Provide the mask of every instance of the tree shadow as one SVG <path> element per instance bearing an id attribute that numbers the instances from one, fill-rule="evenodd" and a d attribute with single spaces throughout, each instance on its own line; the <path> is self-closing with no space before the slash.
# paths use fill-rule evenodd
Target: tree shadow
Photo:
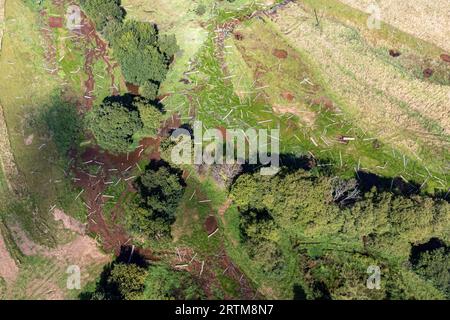
<path id="1" fill-rule="evenodd" d="M 302 286 L 298 285 L 299 284 L 294 284 L 293 289 L 293 291 L 294 295 L 293 300 L 307 300 L 306 294 Z"/>
<path id="2" fill-rule="evenodd" d="M 448 248 L 445 242 L 438 238 L 434 237 L 425 243 L 414 245 L 411 247 L 411 251 L 409 260 L 412 265 L 416 265 L 418 262 L 421 254 L 428 251 L 432 251 L 437 249 L 444 248 L 448 249 Z"/>
<path id="3" fill-rule="evenodd" d="M 374 187 L 376 187 L 378 192 L 389 192 L 402 195 L 407 196 L 415 195 L 420 193 L 420 185 L 412 182 L 405 182 L 402 178 L 398 177 L 391 178 L 385 177 L 380 176 L 373 173 L 362 171 L 358 171 L 355 176 L 355 178 L 358 182 L 360 190 L 364 193 L 368 192 Z"/>

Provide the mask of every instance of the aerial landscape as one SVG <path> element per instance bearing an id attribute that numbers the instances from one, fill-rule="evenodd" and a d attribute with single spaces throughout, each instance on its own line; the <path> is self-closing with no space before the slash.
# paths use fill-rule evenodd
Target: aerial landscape
<path id="1" fill-rule="evenodd" d="M 0 0 L 0 300 L 450 300 L 450 1 L 444 0 L 43 0 Z"/>

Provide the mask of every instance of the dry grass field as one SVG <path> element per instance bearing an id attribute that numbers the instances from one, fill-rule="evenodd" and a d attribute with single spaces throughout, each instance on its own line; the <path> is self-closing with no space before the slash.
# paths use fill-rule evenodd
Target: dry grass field
<path id="1" fill-rule="evenodd" d="M 450 125 L 449 108 L 450 102 L 449 85 L 436 83 L 413 76 L 404 66 L 399 67 L 394 59 L 388 55 L 389 47 L 374 46 L 365 39 L 357 29 L 342 22 L 322 16 L 318 27 L 312 9 L 300 2 L 290 4 L 275 14 L 271 23 L 288 42 L 306 54 L 314 63 L 330 89 L 342 99 L 342 108 L 359 123 L 362 129 L 410 156 L 417 159 L 425 166 L 441 172 L 445 175 L 445 167 L 448 160 Z M 404 54 L 415 55 L 419 53 L 407 50 Z"/>
<path id="2" fill-rule="evenodd" d="M 450 52 L 450 2 L 447 0 L 439 0 L 435 1 L 423 0 L 408 1 L 400 0 L 380 0 L 376 1 L 368 0 L 342 0 L 340 1 L 362 11 L 366 11 L 369 5 L 375 2 L 379 6 L 382 20 L 398 28 L 419 38 L 430 42 Z"/>

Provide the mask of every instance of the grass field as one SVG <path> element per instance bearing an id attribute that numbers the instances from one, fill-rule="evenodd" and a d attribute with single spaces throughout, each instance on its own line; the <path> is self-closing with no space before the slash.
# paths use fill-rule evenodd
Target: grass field
<path id="1" fill-rule="evenodd" d="M 387 177 L 402 176 L 404 180 L 416 182 L 427 190 L 446 190 L 448 185 L 449 131 L 447 75 L 450 67 L 438 61 L 440 48 L 414 37 L 383 23 L 381 31 L 368 32 L 363 28 L 368 15 L 334 1 L 304 2 L 280 10 L 273 18 L 252 19 L 237 26 L 235 31 L 245 35 L 242 41 L 229 36 L 224 40 L 223 60 L 216 43 L 218 31 L 214 27 L 195 59 L 196 66 L 185 75 L 192 83 L 165 100 L 168 109 L 180 112 L 186 122 L 195 114 L 208 127 L 246 128 L 251 127 L 280 128 L 282 133 L 282 151 L 305 154 L 310 152 L 319 158 L 331 159 L 341 173 L 350 177 L 357 170 L 367 170 Z M 422 61 L 432 59 L 437 71 L 429 80 L 423 80 Z M 394 41 L 405 54 L 397 60 L 390 57 L 388 51 Z M 338 144 L 337 137 L 342 135 L 356 139 L 347 145 Z M 287 58 L 279 59 L 272 54 L 275 49 L 287 51 Z M 313 7 L 320 12 L 320 27 L 315 26 Z M 324 101 L 332 104 L 334 108 L 323 108 Z M 356 55 L 362 64 L 353 64 Z M 234 14 L 237 18 L 241 11 L 235 10 Z M 165 87 L 171 92 L 171 82 Z M 221 20 L 222 16 L 217 14 L 216 19 Z"/>

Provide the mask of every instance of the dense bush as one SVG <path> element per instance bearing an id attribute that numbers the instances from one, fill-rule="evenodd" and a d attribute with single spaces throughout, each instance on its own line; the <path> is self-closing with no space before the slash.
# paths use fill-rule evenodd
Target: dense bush
<path id="1" fill-rule="evenodd" d="M 152 266 L 150 269 L 146 282 L 146 287 L 144 293 L 144 298 L 152 300 L 196 300 L 204 298 L 204 294 L 192 277 L 188 272 L 182 271 L 175 271 L 163 266 Z"/>
<path id="2" fill-rule="evenodd" d="M 157 97 L 159 88 L 158 84 L 155 83 L 151 81 L 146 81 L 140 88 L 140 92 L 141 96 L 147 99 L 151 100 L 155 100 Z"/>
<path id="3" fill-rule="evenodd" d="M 171 168 L 167 165 L 157 165 L 151 164 L 140 177 L 137 183 L 140 195 L 130 207 L 126 211 L 126 220 L 128 228 L 137 233 L 158 239 L 170 235 L 170 226 L 175 220 L 175 213 L 184 191 L 185 186 L 181 178 L 181 174 L 178 170 Z"/>
<path id="4" fill-rule="evenodd" d="M 448 257 L 439 251 L 422 256 L 419 264 L 415 268 L 417 273 L 430 280 L 432 284 L 425 281 L 402 265 L 393 265 L 384 271 L 388 280 L 382 292 L 369 292 L 365 285 L 367 267 L 372 264 L 382 266 L 398 260 L 407 263 L 412 244 L 424 242 L 433 237 L 442 237 L 448 241 L 448 232 L 450 225 L 450 204 L 446 201 L 420 195 L 404 196 L 374 189 L 364 194 L 358 192 L 354 181 L 344 182 L 331 177 L 316 175 L 304 170 L 290 171 L 283 170 L 276 176 L 270 177 L 247 173 L 238 177 L 232 186 L 230 194 L 239 211 L 242 248 L 246 251 L 254 266 L 271 279 L 284 279 L 284 269 L 288 259 L 312 260 L 298 270 L 303 278 L 300 282 L 309 284 L 305 289 L 309 298 L 330 298 L 334 299 L 361 298 L 381 299 L 385 298 L 400 299 L 410 299 L 439 298 L 448 288 L 444 284 L 448 279 Z M 320 243 L 344 252 L 338 256 L 318 251 L 315 255 L 313 260 L 308 252 L 300 254 L 291 248 L 297 247 L 296 242 Z"/>
<path id="5" fill-rule="evenodd" d="M 80 0 L 80 3 L 83 9 L 86 13 L 93 21 L 98 31 L 102 31 L 106 26 L 110 22 L 121 22 L 125 15 L 125 11 L 121 6 L 120 0 Z"/>
<path id="6" fill-rule="evenodd" d="M 111 264 L 106 266 L 92 292 L 87 291 L 80 294 L 80 299 L 95 300 L 141 300 L 145 299 L 158 300 L 171 300 L 175 299 L 184 300 L 200 299 L 204 297 L 204 293 L 193 278 L 188 272 L 172 270 L 168 267 L 162 266 L 139 266 L 135 264 L 116 261 Z"/>
<path id="7" fill-rule="evenodd" d="M 88 127 L 94 136 L 99 146 L 114 153 L 123 153 L 129 151 L 130 147 L 134 141 L 133 137 L 135 133 L 142 129 L 143 125 L 137 110 L 131 110 L 120 102 L 115 102 L 105 101 L 100 106 L 94 107 L 92 111 L 88 113 L 87 118 Z"/>
<path id="8" fill-rule="evenodd" d="M 112 24 L 106 31 L 107 36 L 113 49 L 114 56 L 120 63 L 126 81 L 138 85 L 148 85 L 149 80 L 155 84 L 161 83 L 165 78 L 174 54 L 178 49 L 174 36 L 161 36 L 156 26 L 149 23 L 131 20 L 127 20 L 122 24 Z"/>
<path id="9" fill-rule="evenodd" d="M 133 300 L 140 299 L 145 288 L 145 281 L 147 274 L 147 269 L 134 264 L 127 264 L 117 261 L 105 266 L 103 271 L 100 276 L 100 278 L 91 292 L 87 291 L 80 294 L 80 298 L 84 300 Z"/>
<path id="10" fill-rule="evenodd" d="M 99 106 L 95 106 L 87 115 L 87 126 L 94 136 L 99 146 L 114 153 L 127 153 L 135 142 L 136 137 L 145 136 L 155 136 L 159 127 L 162 117 L 161 111 L 152 104 L 147 101 L 136 98 L 130 101 L 129 97 L 116 97 L 113 99 L 107 99 Z"/>
<path id="11" fill-rule="evenodd" d="M 361 237 L 370 235 L 374 247 L 386 246 L 387 251 L 403 256 L 408 256 L 410 248 L 409 243 L 427 240 L 432 236 L 443 235 L 450 224 L 450 205 L 442 200 L 435 200 L 429 197 L 416 195 L 409 197 L 405 197 L 385 192 L 378 192 L 374 189 L 350 206 L 340 207 L 334 201 L 335 180 L 328 177 L 316 177 L 306 171 L 300 170 L 295 172 L 273 177 L 264 177 L 257 174 L 246 174 L 239 177 L 233 186 L 231 194 L 238 206 L 243 210 L 265 210 L 270 213 L 277 225 L 294 234 L 314 237 L 318 235 L 344 235 L 351 239 L 361 239 Z"/>
<path id="12" fill-rule="evenodd" d="M 156 106 L 152 104 L 147 101 L 139 99 L 135 99 L 134 103 L 134 107 L 139 111 L 139 115 L 141 120 L 143 124 L 143 130 L 142 135 L 148 137 L 152 137 L 156 136 L 161 125 L 162 118 L 162 114 L 160 110 Z"/>
<path id="13" fill-rule="evenodd" d="M 448 298 L 450 298 L 450 251 L 447 247 L 442 247 L 437 249 L 424 252 L 420 254 L 417 264 L 414 267 L 415 272 L 432 282 L 435 286 L 439 288 L 445 293 Z"/>

